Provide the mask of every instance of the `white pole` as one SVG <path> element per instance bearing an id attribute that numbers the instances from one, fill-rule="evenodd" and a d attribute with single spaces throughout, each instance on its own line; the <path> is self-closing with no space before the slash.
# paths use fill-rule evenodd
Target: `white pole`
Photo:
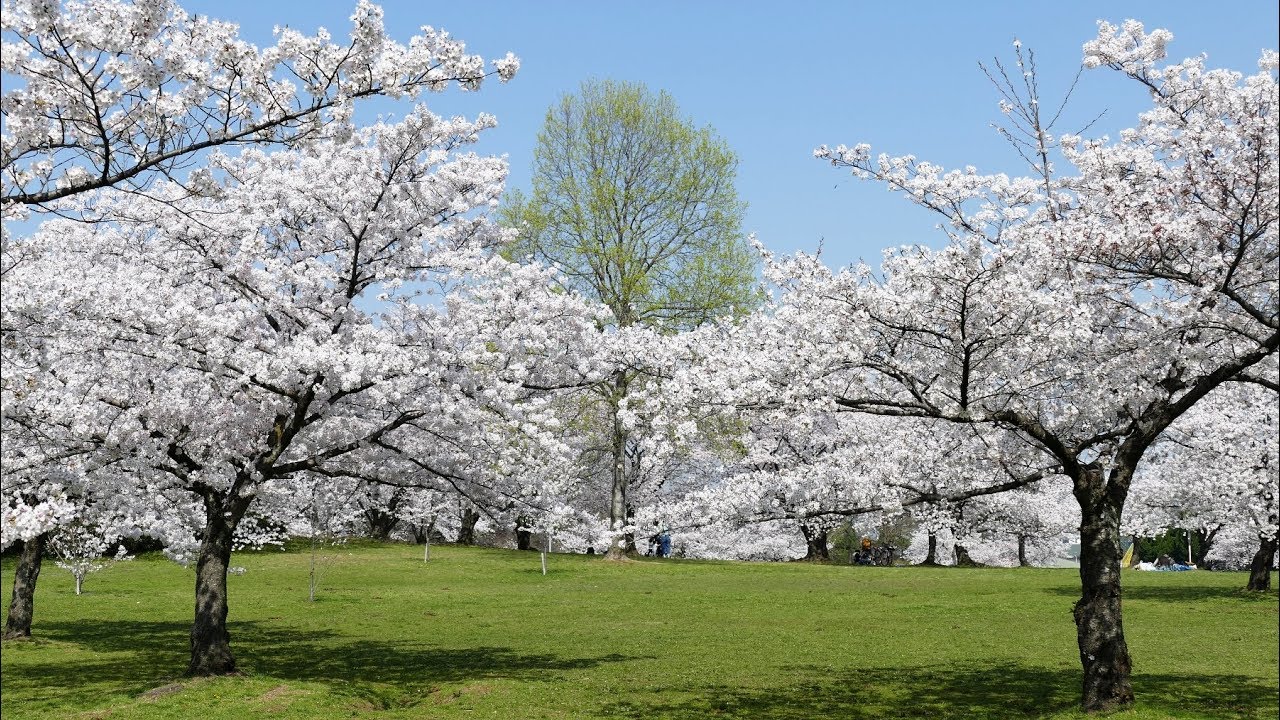
<path id="1" fill-rule="evenodd" d="M 548 530 L 545 537 L 545 543 L 543 552 L 541 554 L 541 565 L 542 573 L 545 577 L 547 573 L 547 555 L 550 551 L 551 545 L 551 534 Z"/>
<path id="2" fill-rule="evenodd" d="M 424 543 L 424 563 L 429 562 L 430 556 L 430 535 L 434 528 L 435 519 L 434 515 L 428 524 L 427 524 L 424 535 L 425 538 Z"/>
<path id="3" fill-rule="evenodd" d="M 314 533 L 311 539 L 311 550 L 309 580 L 309 602 L 315 602 L 316 578 L 316 545 Z"/>

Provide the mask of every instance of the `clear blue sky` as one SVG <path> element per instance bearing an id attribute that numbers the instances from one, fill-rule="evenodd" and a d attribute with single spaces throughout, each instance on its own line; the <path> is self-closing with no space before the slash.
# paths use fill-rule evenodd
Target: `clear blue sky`
<path id="1" fill-rule="evenodd" d="M 591 76 L 636 81 L 667 91 L 697 124 L 713 126 L 740 156 L 738 191 L 749 204 L 745 227 L 776 251 L 815 250 L 822 240 L 829 264 L 878 259 L 882 247 L 939 240 L 935 218 L 899 198 L 812 158 L 815 146 L 869 142 L 875 151 L 914 155 L 949 166 L 972 164 L 984 171 L 1023 172 L 1020 162 L 989 126 L 1000 118 L 996 93 L 976 65 L 995 56 L 1009 62 L 1014 37 L 1036 52 L 1045 102 L 1060 97 L 1080 63 L 1082 44 L 1095 35 L 1096 21 L 1132 18 L 1173 31 L 1170 60 L 1207 52 L 1209 65 L 1253 73 L 1262 47 L 1277 49 L 1280 20 L 1274 0 L 1216 3 L 1181 0 L 1158 2 L 755 2 L 650 0 L 646 2 L 543 1 L 433 2 L 390 0 L 383 3 L 388 28 L 402 41 L 424 24 L 447 30 L 485 58 L 514 52 L 523 60 L 520 74 L 508 85 L 493 83 L 477 94 L 449 93 L 427 96 L 428 106 L 443 115 L 491 112 L 500 120 L 479 149 L 510 156 L 512 187 L 528 188 L 532 149 L 547 106 Z M 271 42 L 271 26 L 284 23 L 308 33 L 321 26 L 344 38 L 355 0 L 185 0 L 187 10 L 240 23 L 243 37 L 261 46 Z M 1108 70 L 1086 71 L 1068 113 L 1078 127 L 1105 109 L 1107 114 L 1088 135 L 1112 134 L 1133 124 L 1148 102 L 1142 89 Z M 387 103 L 378 112 L 403 112 Z"/>

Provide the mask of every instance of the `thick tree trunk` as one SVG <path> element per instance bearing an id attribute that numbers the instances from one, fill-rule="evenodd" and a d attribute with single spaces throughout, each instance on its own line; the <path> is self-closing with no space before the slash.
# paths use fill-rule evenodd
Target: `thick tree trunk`
<path id="1" fill-rule="evenodd" d="M 480 518 L 480 511 L 470 508 L 462 510 L 460 517 L 461 523 L 457 543 L 464 545 L 475 545 L 476 541 L 475 528 Z"/>
<path id="2" fill-rule="evenodd" d="M 963 545 L 956 543 L 953 547 L 955 558 L 955 563 L 956 567 L 976 567 L 979 565 L 970 556 L 968 551 Z"/>
<path id="3" fill-rule="evenodd" d="M 1132 553 L 1129 566 L 1131 568 L 1136 567 L 1141 562 L 1140 553 L 1141 549 L 1140 544 L 1141 538 L 1136 535 L 1132 535 Z"/>
<path id="4" fill-rule="evenodd" d="M 517 518 L 515 531 L 517 550 L 527 551 L 532 549 L 531 541 L 532 537 L 531 532 L 525 526 L 529 523 L 528 518 L 521 516 Z"/>
<path id="5" fill-rule="evenodd" d="M 3 636 L 6 639 L 30 638 L 34 607 L 34 596 L 48 537 L 46 532 L 24 542 L 16 568 L 9 611 Z"/>
<path id="6" fill-rule="evenodd" d="M 1080 477 L 1074 479 L 1074 493 L 1082 510 L 1080 562 L 1082 596 L 1074 608 L 1080 658 L 1083 669 L 1082 708 L 1089 712 L 1107 710 L 1131 705 L 1135 699 L 1130 680 L 1131 662 L 1123 632 L 1120 573 L 1121 558 L 1120 523 L 1125 492 L 1114 489 L 1106 480 L 1100 467 L 1092 465 L 1080 468 Z"/>
<path id="7" fill-rule="evenodd" d="M 807 525 L 801 524 L 801 530 L 806 541 L 807 551 L 804 560 L 825 562 L 830 560 L 827 531 L 813 528 Z"/>
<path id="8" fill-rule="evenodd" d="M 1278 542 L 1276 538 L 1267 538 L 1260 536 L 1260 547 L 1253 557 L 1250 568 L 1250 576 L 1247 587 L 1249 591 L 1265 592 L 1271 589 L 1271 572 L 1272 562 L 1277 552 Z"/>
<path id="9" fill-rule="evenodd" d="M 375 540 L 382 541 L 390 541 L 391 534 L 399 522 L 399 517 L 393 512 L 377 508 L 364 509 L 363 513 L 369 527 L 370 537 Z"/>
<path id="10" fill-rule="evenodd" d="M 623 547 L 625 554 L 634 556 L 638 553 L 636 542 L 636 536 L 634 530 L 630 530 L 623 534 Z M 635 509 L 628 500 L 626 507 L 626 519 L 627 525 L 634 528 L 635 524 Z"/>
<path id="11" fill-rule="evenodd" d="M 613 463 L 609 515 L 611 529 L 617 532 L 629 522 L 627 494 L 629 480 L 627 470 L 626 445 L 627 437 L 626 430 L 621 421 L 618 404 L 627 393 L 627 383 L 624 375 L 620 374 L 615 378 L 614 396 L 611 400 L 612 427 L 610 459 Z M 634 534 L 630 533 L 625 536 L 620 535 L 612 540 L 606 555 L 609 559 L 619 560 L 625 557 L 628 551 L 634 552 Z"/>
<path id="12" fill-rule="evenodd" d="M 369 526 L 371 537 L 376 540 L 387 541 L 398 524 L 400 519 L 398 511 L 406 499 L 405 491 L 399 489 L 391 494 L 384 506 L 362 507 L 363 514 Z"/>
<path id="13" fill-rule="evenodd" d="M 206 525 L 203 531 L 196 569 L 196 602 L 194 623 L 190 635 L 191 656 L 188 673 L 195 676 L 225 675 L 236 672 L 235 661 L 229 645 L 230 638 L 227 628 L 227 570 L 231 555 L 234 530 L 251 500 L 244 498 L 227 498 L 220 493 L 211 492 L 205 496 Z"/>
<path id="14" fill-rule="evenodd" d="M 1018 561 L 1020 567 L 1030 567 L 1031 565 L 1027 557 L 1026 549 L 1027 543 L 1027 536 L 1019 534 L 1017 538 L 1018 544 Z"/>
<path id="15" fill-rule="evenodd" d="M 935 532 L 931 530 L 928 533 L 928 538 L 927 555 L 921 564 L 928 566 L 937 566 L 937 538 Z"/>

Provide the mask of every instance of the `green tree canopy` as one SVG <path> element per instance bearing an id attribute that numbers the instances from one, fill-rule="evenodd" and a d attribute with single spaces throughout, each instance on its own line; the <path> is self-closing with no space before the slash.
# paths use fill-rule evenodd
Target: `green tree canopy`
<path id="1" fill-rule="evenodd" d="M 673 328 L 693 327 L 718 316 L 742 314 L 758 305 L 757 257 L 740 230 L 745 204 L 738 199 L 735 187 L 737 157 L 710 127 L 699 128 L 681 113 L 667 92 L 652 93 L 643 84 L 603 80 L 585 81 L 577 95 L 566 95 L 548 111 L 535 151 L 531 196 L 512 192 L 503 211 L 504 222 L 520 232 L 507 251 L 510 257 L 556 264 L 564 271 L 567 284 L 609 306 L 619 326 L 664 324 Z"/>

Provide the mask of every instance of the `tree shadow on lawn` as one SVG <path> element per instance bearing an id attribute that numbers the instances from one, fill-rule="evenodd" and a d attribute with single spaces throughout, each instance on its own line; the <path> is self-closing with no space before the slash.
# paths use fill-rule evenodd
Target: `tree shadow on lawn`
<path id="1" fill-rule="evenodd" d="M 1250 602 L 1265 602 L 1274 604 L 1277 599 L 1277 592 L 1251 592 L 1242 588 L 1230 587 L 1135 585 L 1123 584 L 1122 589 L 1123 598 L 1127 600 L 1146 600 L 1176 602 L 1181 603 L 1220 599 Z M 1081 593 L 1079 585 L 1044 588 L 1045 593 L 1066 597 L 1079 598 Z"/>
<path id="2" fill-rule="evenodd" d="M 242 671 L 251 676 L 259 674 L 277 679 L 318 682 L 332 685 L 333 691 L 385 707 L 411 705 L 440 683 L 494 679 L 555 680 L 549 672 L 587 669 L 632 658 L 617 654 L 591 658 L 566 658 L 553 655 L 520 653 L 504 647 L 441 648 L 417 642 L 391 642 L 362 639 L 344 640 L 340 633 L 328 630 L 301 630 L 249 621 L 232 623 L 232 650 Z M 39 623 L 38 633 L 52 642 L 78 645 L 91 653 L 111 653 L 110 657 L 95 656 L 60 662 L 16 662 L 5 668 L 4 689 L 24 693 L 34 691 L 44 699 L 82 697 L 114 692 L 137 696 L 162 684 L 182 679 L 189 657 L 190 624 L 177 622 L 76 621 Z"/>
<path id="3" fill-rule="evenodd" d="M 807 720 L 811 718 L 841 718 L 849 720 L 885 720 L 969 718 L 1009 719 L 1042 717 L 1077 707 L 1081 678 L 1079 670 L 1058 670 L 1009 664 L 961 667 L 872 668 L 855 674 L 833 674 L 821 667 L 800 668 L 800 674 L 826 678 L 820 683 L 751 689 L 724 686 L 676 687 L 649 703 L 620 701 L 602 708 L 603 716 L 627 718 L 659 717 L 670 720 L 701 720 L 705 718 L 748 718 L 764 720 Z M 1276 689 L 1255 678 L 1233 675 L 1205 676 L 1193 679 L 1170 675 L 1136 675 L 1133 680 L 1140 708 L 1197 713 L 1218 718 L 1273 718 L 1276 712 Z M 683 696 L 680 701 L 669 701 L 671 695 Z"/>

